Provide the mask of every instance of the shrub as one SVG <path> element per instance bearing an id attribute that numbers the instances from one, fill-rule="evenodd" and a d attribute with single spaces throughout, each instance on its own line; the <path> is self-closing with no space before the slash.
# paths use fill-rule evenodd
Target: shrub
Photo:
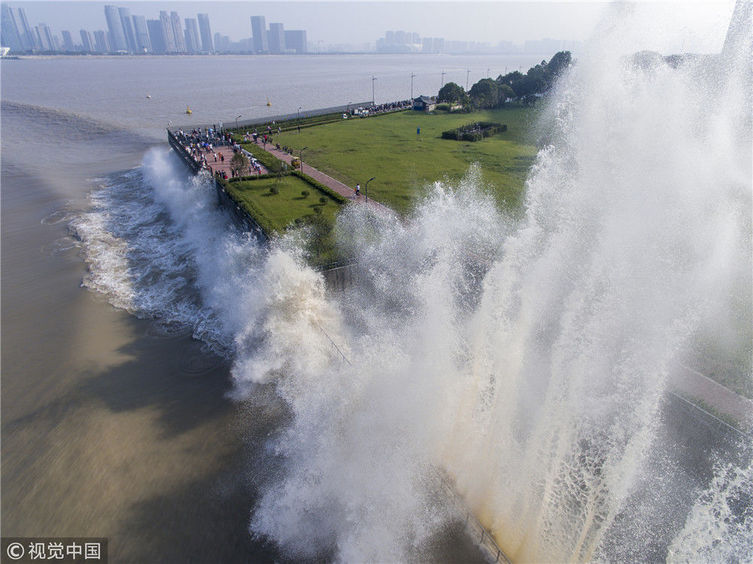
<path id="1" fill-rule="evenodd" d="M 323 197 L 321 197 L 320 196 L 319 201 L 322 205 L 325 205 L 327 202 L 327 198 Z"/>
<path id="2" fill-rule="evenodd" d="M 279 193 L 279 189 L 278 187 L 273 185 L 273 186 L 270 187 L 270 193 L 274 195 L 280 194 Z"/>
<path id="3" fill-rule="evenodd" d="M 439 111 L 450 111 L 450 104 L 446 103 L 440 103 L 438 104 L 437 104 L 435 109 Z"/>
<path id="4" fill-rule="evenodd" d="M 461 140 L 474 142 L 493 135 L 497 133 L 507 131 L 507 125 L 491 122 L 474 122 L 455 129 L 442 132 L 441 137 L 445 139 Z"/>
<path id="5" fill-rule="evenodd" d="M 296 170 L 291 173 L 300 178 L 321 192 L 340 204 L 345 204 L 349 201 L 345 197 L 307 175 L 297 170 Z"/>
<path id="6" fill-rule="evenodd" d="M 311 193 L 307 190 L 303 190 L 302 192 L 301 190 L 301 195 L 305 198 L 307 198 L 310 194 Z"/>
<path id="7" fill-rule="evenodd" d="M 243 147 L 247 150 L 271 173 L 276 173 L 283 170 L 283 162 L 262 148 L 254 143 L 244 143 Z"/>

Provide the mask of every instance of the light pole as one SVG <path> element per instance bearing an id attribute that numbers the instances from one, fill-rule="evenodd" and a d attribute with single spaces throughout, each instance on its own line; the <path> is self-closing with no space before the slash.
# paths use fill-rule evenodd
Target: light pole
<path id="1" fill-rule="evenodd" d="M 444 70 L 443 70 L 441 74 L 441 83 L 440 90 L 442 86 L 443 88 L 444 82 L 444 77 L 446 73 Z"/>
<path id="2" fill-rule="evenodd" d="M 303 161 L 302 157 L 304 149 L 305 150 L 309 148 L 307 146 L 300 149 L 299 157 L 300 161 L 300 172 L 303 173 Z"/>
<path id="3" fill-rule="evenodd" d="M 241 115 L 239 115 L 235 117 L 236 127 L 236 132 L 238 129 L 238 119 L 243 116 Z"/>
<path id="4" fill-rule="evenodd" d="M 375 84 L 376 77 L 372 75 L 372 106 L 375 105 L 374 82 Z"/>
<path id="5" fill-rule="evenodd" d="M 411 103 L 413 103 L 413 83 L 414 77 L 417 76 L 413 73 L 411 73 L 411 99 Z"/>
<path id="6" fill-rule="evenodd" d="M 375 177 L 371 177 L 365 184 L 365 201 L 368 202 L 368 187 L 369 183 L 375 179 Z"/>
<path id="7" fill-rule="evenodd" d="M 467 69 L 467 73 L 466 88 L 466 92 L 468 91 L 469 83 L 469 81 L 470 69 Z"/>
<path id="8" fill-rule="evenodd" d="M 297 124 L 298 130 L 298 134 L 300 134 L 300 111 L 302 108 L 300 105 L 298 108 L 298 126 Z"/>

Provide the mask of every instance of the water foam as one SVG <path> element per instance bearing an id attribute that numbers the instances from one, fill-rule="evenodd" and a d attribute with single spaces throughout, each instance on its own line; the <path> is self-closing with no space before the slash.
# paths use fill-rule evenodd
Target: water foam
<path id="1" fill-rule="evenodd" d="M 674 481 L 673 459 L 656 454 L 671 446 L 658 441 L 664 417 L 675 417 L 664 402 L 667 379 L 676 363 L 687 357 L 700 336 L 724 319 L 739 329 L 728 344 L 717 334 L 718 355 L 750 340 L 751 207 L 747 70 L 717 60 L 689 58 L 678 65 L 648 54 L 638 58 L 616 56 L 624 38 L 616 33 L 600 42 L 569 74 L 552 100 L 550 144 L 541 151 L 528 183 L 525 218 L 519 223 L 500 216 L 485 200 L 472 172 L 459 188 L 440 184 L 407 222 L 372 216 L 362 209 L 350 209 L 340 221 L 341 239 L 358 260 L 362 283 L 342 298 L 337 312 L 311 281 L 270 308 L 264 331 L 269 343 L 235 366 L 240 389 L 248 382 L 274 378 L 292 413 L 292 423 L 273 445 L 286 464 L 265 491 L 252 520 L 252 531 L 271 537 L 296 556 L 312 556 L 330 549 L 342 560 L 399 560 L 418 555 L 430 529 L 448 518 L 447 508 L 433 497 L 435 468 L 445 469 L 467 501 L 514 559 L 546 561 L 667 557 L 667 547 L 683 527 L 691 491 Z M 750 534 L 750 521 L 743 521 L 744 532 L 722 537 L 730 554 L 745 555 L 739 538 Z M 327 318 L 325 330 L 349 355 L 345 364 L 312 318 Z M 650 483 L 655 508 L 638 487 Z"/>

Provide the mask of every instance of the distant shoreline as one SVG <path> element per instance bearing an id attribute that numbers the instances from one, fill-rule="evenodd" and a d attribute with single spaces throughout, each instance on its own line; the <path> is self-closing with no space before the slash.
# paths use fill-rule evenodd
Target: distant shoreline
<path id="1" fill-rule="evenodd" d="M 528 57 L 539 56 L 550 57 L 551 53 L 547 52 L 505 53 L 499 53 L 493 52 L 489 53 L 469 52 L 447 53 L 389 53 L 354 51 L 343 51 L 337 52 L 287 54 L 258 54 L 245 52 L 204 54 L 198 53 L 166 53 L 162 54 L 146 53 L 141 54 L 135 53 L 65 53 L 61 52 L 39 53 L 30 54 L 26 53 L 15 54 L 4 57 L 1 59 L 38 59 L 61 58 L 111 58 L 115 59 L 130 58 L 175 57 L 220 57 L 233 56 L 270 58 L 339 56 L 346 55 L 371 56 L 439 56 L 450 57 L 463 56 L 496 57 L 503 56 L 508 57 Z"/>

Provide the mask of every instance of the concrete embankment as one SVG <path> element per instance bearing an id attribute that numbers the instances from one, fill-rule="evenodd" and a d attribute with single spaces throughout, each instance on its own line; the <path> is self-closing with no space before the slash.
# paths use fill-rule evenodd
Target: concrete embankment
<path id="1" fill-rule="evenodd" d="M 267 241 L 269 236 L 253 217 L 229 195 L 222 184 L 217 178 L 213 177 L 213 181 L 217 193 L 219 205 L 230 211 L 234 219 L 240 228 L 251 232 L 262 241 Z M 171 131 L 167 129 L 168 140 L 169 144 L 194 175 L 199 174 L 202 170 L 202 165 L 194 159 Z"/>

